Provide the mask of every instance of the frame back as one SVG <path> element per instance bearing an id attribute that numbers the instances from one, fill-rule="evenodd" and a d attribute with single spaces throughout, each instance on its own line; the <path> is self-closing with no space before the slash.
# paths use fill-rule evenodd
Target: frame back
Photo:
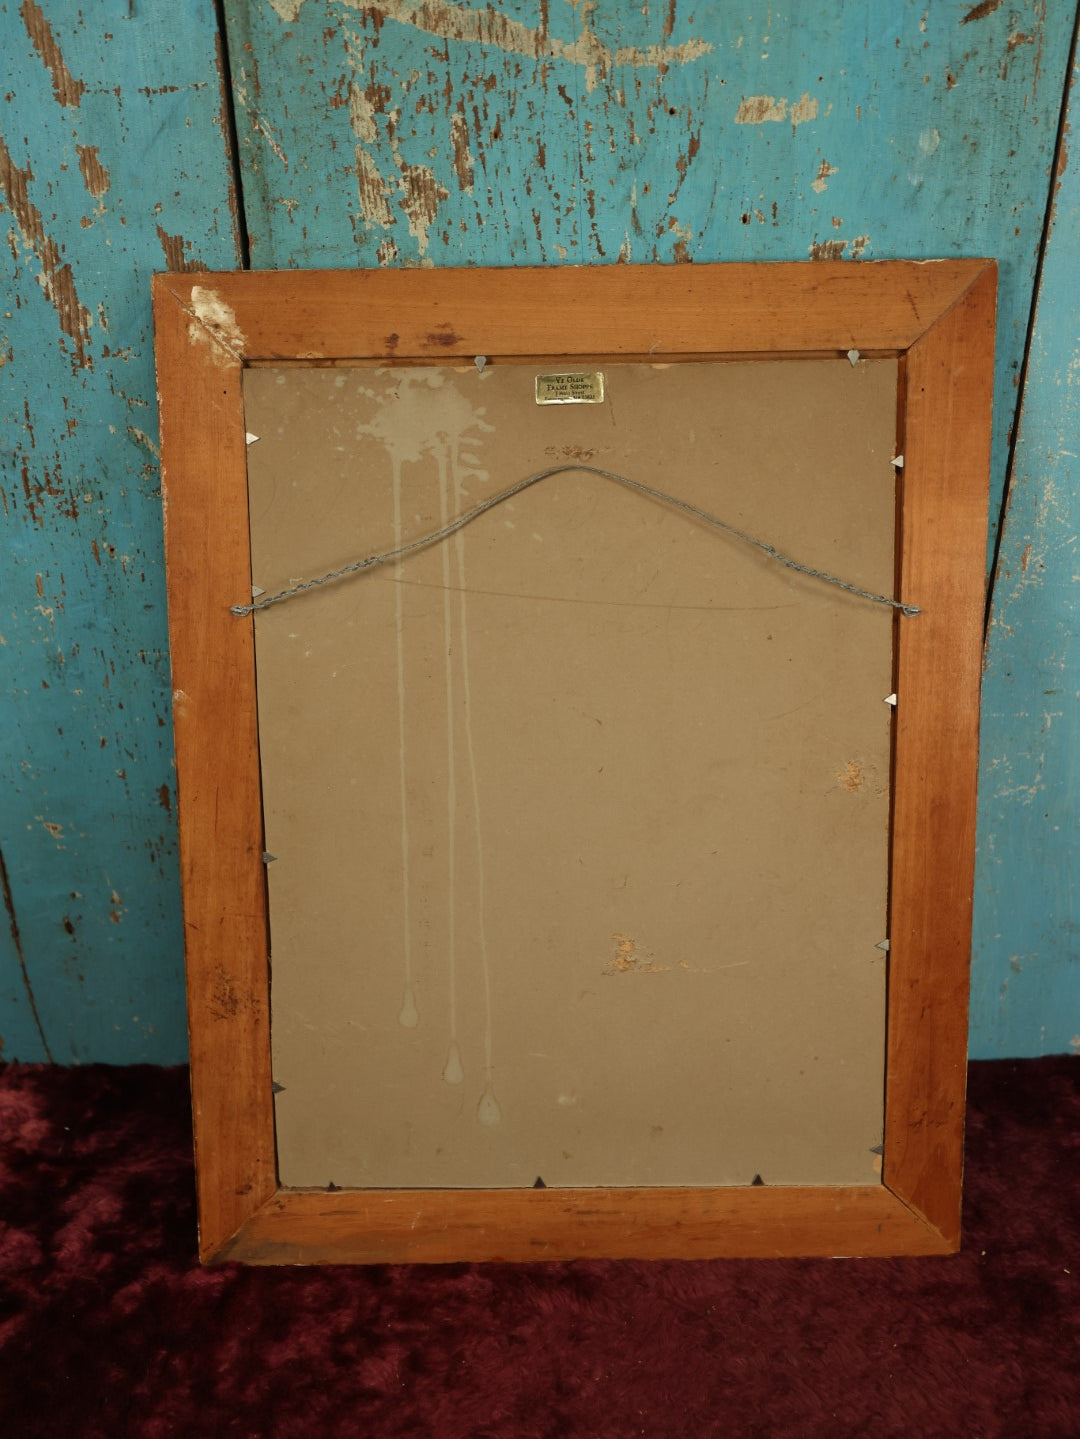
<path id="1" fill-rule="evenodd" d="M 975 773 L 994 305 L 994 266 L 981 260 L 929 264 L 769 265 L 597 270 L 166 275 L 154 281 L 201 1245 L 203 1258 L 280 1262 L 521 1258 L 946 1252 L 958 1244 Z M 878 951 L 881 999 L 876 1041 L 861 1053 L 868 1075 L 885 1070 L 881 1174 L 871 1172 L 866 1120 L 857 1145 L 864 1162 L 770 1174 L 752 1184 L 748 1160 L 698 1169 L 690 1161 L 716 1116 L 689 1133 L 675 1168 L 648 1168 L 645 1145 L 605 1167 L 561 1170 L 554 1148 L 544 1188 L 533 1189 L 529 1158 L 507 1168 L 413 1170 L 399 1158 L 381 1169 L 299 1162 L 285 1143 L 290 1085 L 281 1096 L 276 1134 L 273 1087 L 296 994 L 275 975 L 275 1033 L 270 1026 L 270 919 L 276 957 L 296 905 L 265 859 L 281 812 L 274 788 L 291 763 L 268 767 L 288 726 L 293 612 L 323 631 L 341 622 L 330 589 L 279 610 L 239 618 L 229 607 L 257 588 L 293 580 L 305 503 L 277 512 L 286 552 L 272 560 L 260 522 L 257 445 L 248 496 L 248 417 L 272 418 L 276 379 L 316 389 L 383 386 L 395 397 L 444 382 L 489 396 L 544 372 L 604 369 L 652 391 L 674 377 L 656 411 L 686 435 L 674 398 L 717 368 L 767 392 L 766 410 L 816 366 L 830 376 L 886 372 L 896 403 L 895 524 L 851 525 L 888 538 L 875 557 L 839 556 L 828 568 L 868 565 L 862 581 L 919 607 L 918 616 L 895 616 L 831 595 L 824 612 L 857 624 L 839 652 L 878 644 L 876 666 L 897 696 L 895 714 L 866 720 L 878 736 L 880 895 L 865 876 L 854 888 L 887 913 L 888 952 Z M 601 507 L 596 536 L 638 526 L 644 500 L 570 475 L 554 477 L 520 499 L 567 506 Z M 598 905 L 597 931 L 609 944 L 600 981 L 671 968 Z M 491 590 L 526 579 L 527 558 L 486 553 L 480 530 L 468 546 L 471 586 Z M 781 549 L 815 559 L 822 539 L 791 497 L 780 501 Z M 460 535 L 416 573 L 432 590 L 447 589 L 465 555 Z M 369 772 L 396 731 L 392 664 L 383 679 L 382 737 L 360 762 Z M 667 491 L 687 495 L 676 445 L 651 441 Z M 661 596 L 669 611 L 701 602 L 685 556 L 672 552 L 683 590 Z M 680 1057 L 690 1081 L 710 1063 L 704 1029 Z M 434 652 L 461 606 L 442 597 L 431 622 Z M 384 629 L 401 622 L 400 585 L 383 584 Z M 314 1106 L 292 1126 L 303 1147 L 327 1090 L 325 1072 Z M 303 572 L 312 571 L 336 525 L 327 514 Z M 785 606 L 814 582 L 788 572 L 780 583 Z M 580 411 L 581 436 L 557 435 L 584 456 L 594 434 Z M 512 788 L 521 763 L 490 788 L 486 809 Z M 639 434 L 624 460 L 645 466 L 650 440 Z M 612 715 L 626 711 L 612 672 L 590 694 L 617 692 Z M 330 1145 L 348 1124 L 348 1102 L 326 1127 Z M 604 764 L 619 752 L 587 739 L 584 752 Z M 761 605 L 776 599 L 776 575 L 760 573 Z M 657 544 L 655 523 L 634 563 L 645 563 Z M 859 1013 L 851 975 L 838 992 Z M 598 537 L 585 546 L 593 570 L 602 558 Z M 604 653 L 634 637 L 603 633 Z M 301 828 L 290 854 L 316 848 Z M 445 492 L 442 519 L 466 498 Z M 517 430 L 547 418 L 526 407 Z M 692 653 L 678 683 L 696 685 Z M 311 1052 L 327 1049 L 325 1014 Z M 303 1024 L 297 1023 L 296 1066 L 304 1060 Z M 433 471 L 430 510 L 437 520 L 438 475 Z M 620 532 L 610 565 L 629 552 Z M 510 635 L 502 663 L 524 642 Z M 646 412 L 638 397 L 622 413 Z"/>

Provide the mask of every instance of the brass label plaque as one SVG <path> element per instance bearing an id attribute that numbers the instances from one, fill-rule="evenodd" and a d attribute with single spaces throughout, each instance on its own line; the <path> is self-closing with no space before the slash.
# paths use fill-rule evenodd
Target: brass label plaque
<path id="1" fill-rule="evenodd" d="M 604 402 L 604 376 L 602 372 L 567 372 L 537 375 L 535 382 L 536 403 L 540 405 L 559 404 L 600 403 Z"/>

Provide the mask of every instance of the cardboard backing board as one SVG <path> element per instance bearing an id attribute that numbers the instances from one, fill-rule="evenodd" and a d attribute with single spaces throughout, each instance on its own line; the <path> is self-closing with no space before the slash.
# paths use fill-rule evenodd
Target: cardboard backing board
<path id="1" fill-rule="evenodd" d="M 606 1186 L 837 1185 L 877 1182 L 882 1138 L 890 793 L 894 612 L 789 569 L 682 512 L 578 467 L 544 479 L 449 538 L 401 560 L 306 593 L 255 615 L 257 684 L 272 961 L 271 1024 L 279 1180 L 284 1186 L 390 1187 Z M 269 593 L 427 534 L 495 491 L 554 464 L 602 466 L 689 501 L 802 561 L 879 593 L 894 589 L 896 360 L 813 360 L 571 366 L 604 375 L 603 403 L 549 404 L 551 364 L 248 369 L 244 376 L 253 584 Z"/>

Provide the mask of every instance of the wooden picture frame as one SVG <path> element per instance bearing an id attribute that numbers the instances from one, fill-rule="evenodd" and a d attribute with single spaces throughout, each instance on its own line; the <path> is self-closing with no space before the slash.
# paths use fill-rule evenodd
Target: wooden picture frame
<path id="1" fill-rule="evenodd" d="M 943 1254 L 959 1248 L 970 934 L 996 272 L 992 260 L 528 270 L 186 273 L 155 276 L 154 293 L 201 1259 L 281 1263 L 564 1259 L 568 1258 Z M 251 589 L 242 370 L 252 364 L 441 363 L 528 356 L 572 365 L 587 359 L 670 361 L 846 356 L 898 358 L 897 596 L 920 604 L 918 622 L 897 620 L 890 878 L 884 1150 L 881 1183 L 822 1187 L 343 1190 L 287 1189 L 278 1183 L 271 1068 L 267 914 L 252 621 L 230 614 L 229 602 Z"/>

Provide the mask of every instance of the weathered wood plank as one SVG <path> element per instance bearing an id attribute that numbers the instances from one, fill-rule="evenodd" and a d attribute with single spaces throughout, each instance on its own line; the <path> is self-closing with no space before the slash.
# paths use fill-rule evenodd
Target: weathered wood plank
<path id="1" fill-rule="evenodd" d="M 1080 73 L 1074 68 L 1017 438 L 1009 505 L 995 581 L 984 690 L 978 893 L 974 946 L 973 1054 L 978 1058 L 1080 1051 L 1080 641 L 1080 330 L 1077 297 L 1080 268 L 1080 165 L 1075 140 L 1080 123 Z"/>
<path id="2" fill-rule="evenodd" d="M 80 9 L 61 0 L 13 0 L 0 17 L 0 222 L 4 231 L 5 302 L 0 323 L 0 429 L 5 437 L 2 481 L 4 557 L 0 570 L 0 732 L 4 737 L 0 790 L 0 835 L 10 911 L 0 929 L 0 1032 L 9 1058 L 175 1062 L 186 1052 L 159 488 L 149 278 L 155 268 L 235 264 L 237 256 L 211 0 L 164 8 L 113 0 Z"/>
<path id="3" fill-rule="evenodd" d="M 710 0 L 629 6 L 394 0 L 225 0 L 253 264 L 264 268 L 399 265 L 476 265 L 992 256 L 999 261 L 1000 287 L 993 492 L 999 498 L 1046 199 L 1055 130 L 1072 25 L 1072 7 L 1050 7 L 1033 0 L 971 16 L 971 5 L 775 7 Z"/>

